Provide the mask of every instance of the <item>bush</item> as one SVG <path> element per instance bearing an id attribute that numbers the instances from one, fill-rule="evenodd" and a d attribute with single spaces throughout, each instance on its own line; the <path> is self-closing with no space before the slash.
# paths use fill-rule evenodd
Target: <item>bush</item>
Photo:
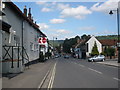
<path id="1" fill-rule="evenodd" d="M 105 55 L 103 56 L 107 55 L 103 52 L 101 53 L 99 54 L 101 55 Z"/>
<path id="2" fill-rule="evenodd" d="M 115 56 L 115 49 L 111 47 L 110 47 L 108 48 L 107 49 L 107 50 L 108 57 L 109 55 L 111 60 L 112 56 Z"/>
<path id="3" fill-rule="evenodd" d="M 99 55 L 99 54 L 96 42 L 95 43 L 91 53 L 91 56 Z"/>
<path id="4" fill-rule="evenodd" d="M 110 56 L 110 60 L 112 57 L 113 56 L 115 56 L 115 48 L 109 47 L 107 48 L 106 46 L 104 50 L 105 56 Z"/>

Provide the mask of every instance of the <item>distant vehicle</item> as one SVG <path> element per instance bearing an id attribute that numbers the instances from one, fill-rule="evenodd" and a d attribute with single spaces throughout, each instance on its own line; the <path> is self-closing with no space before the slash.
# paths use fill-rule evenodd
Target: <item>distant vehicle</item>
<path id="1" fill-rule="evenodd" d="M 97 55 L 99 56 L 94 56 L 88 59 L 89 62 L 100 61 L 104 61 L 105 60 L 105 56 L 103 55 Z"/>
<path id="2" fill-rule="evenodd" d="M 64 58 L 69 59 L 69 55 L 64 55 Z"/>
<path id="3" fill-rule="evenodd" d="M 59 56 L 60 55 L 55 55 L 55 58 L 58 58 Z"/>

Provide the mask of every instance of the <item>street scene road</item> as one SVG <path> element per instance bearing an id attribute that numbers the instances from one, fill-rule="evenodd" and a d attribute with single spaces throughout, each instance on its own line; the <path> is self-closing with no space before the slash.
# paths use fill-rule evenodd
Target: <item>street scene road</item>
<path id="1" fill-rule="evenodd" d="M 58 58 L 57 58 L 49 60 L 44 63 L 38 63 L 30 66 L 30 69 L 26 69 L 25 73 L 22 73 L 17 76 L 10 78 L 9 79 L 5 77 L 3 79 L 3 88 L 118 88 L 118 84 L 120 80 L 119 78 L 118 80 L 118 67 L 109 66 L 101 64 L 99 64 L 95 62 L 89 62 L 86 60 L 77 59 L 73 58 L 65 59 L 62 57 Z M 48 74 L 48 71 L 50 75 L 47 75 Z M 46 74 L 47 76 L 46 78 Z"/>
<path id="2" fill-rule="evenodd" d="M 96 0 L 91 0 L 81 1 L 70 0 L 70 2 L 48 1 L 42 2 L 38 0 L 23 0 L 2 0 L 0 3 L 0 20 L 2 28 L 0 30 L 0 89 L 6 90 L 7 89 L 33 89 L 38 90 L 45 89 L 49 90 L 54 89 L 59 89 L 70 88 L 74 89 L 76 88 L 80 89 L 85 89 L 89 90 L 94 88 L 98 90 L 99 89 L 116 90 L 120 89 L 120 43 L 120 0 L 102 0 L 104 1 Z"/>

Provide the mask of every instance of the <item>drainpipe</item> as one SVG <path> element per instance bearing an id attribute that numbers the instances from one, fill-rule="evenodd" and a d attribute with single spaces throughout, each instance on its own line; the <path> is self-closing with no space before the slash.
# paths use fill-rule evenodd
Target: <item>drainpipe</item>
<path id="1" fill-rule="evenodd" d="M 22 37 L 21 41 L 22 47 L 22 64 L 24 64 L 24 60 L 23 53 L 23 46 L 24 48 L 23 41 L 23 37 L 24 39 L 23 35 L 24 25 L 24 20 L 22 20 Z"/>

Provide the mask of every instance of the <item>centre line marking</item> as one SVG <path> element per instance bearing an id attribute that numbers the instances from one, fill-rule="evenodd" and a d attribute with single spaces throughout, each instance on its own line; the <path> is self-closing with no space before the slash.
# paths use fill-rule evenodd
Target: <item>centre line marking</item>
<path id="1" fill-rule="evenodd" d="M 79 66 L 84 67 L 86 66 L 79 64 Z"/>
<path id="2" fill-rule="evenodd" d="M 98 73 L 100 74 L 104 74 L 103 73 L 98 71 L 91 68 L 88 68 L 88 69 Z"/>
<path id="3" fill-rule="evenodd" d="M 50 71 L 49 69 L 42 81 L 38 87 L 38 90 L 41 88 L 44 83 L 44 82 L 48 75 Z"/>
<path id="4" fill-rule="evenodd" d="M 56 62 L 53 68 L 52 73 L 48 86 L 48 90 L 52 88 L 53 86 L 55 75 L 56 70 L 56 66 L 57 62 Z"/>
<path id="5" fill-rule="evenodd" d="M 114 77 L 113 79 L 119 81 L 120 81 L 120 79 Z"/>

